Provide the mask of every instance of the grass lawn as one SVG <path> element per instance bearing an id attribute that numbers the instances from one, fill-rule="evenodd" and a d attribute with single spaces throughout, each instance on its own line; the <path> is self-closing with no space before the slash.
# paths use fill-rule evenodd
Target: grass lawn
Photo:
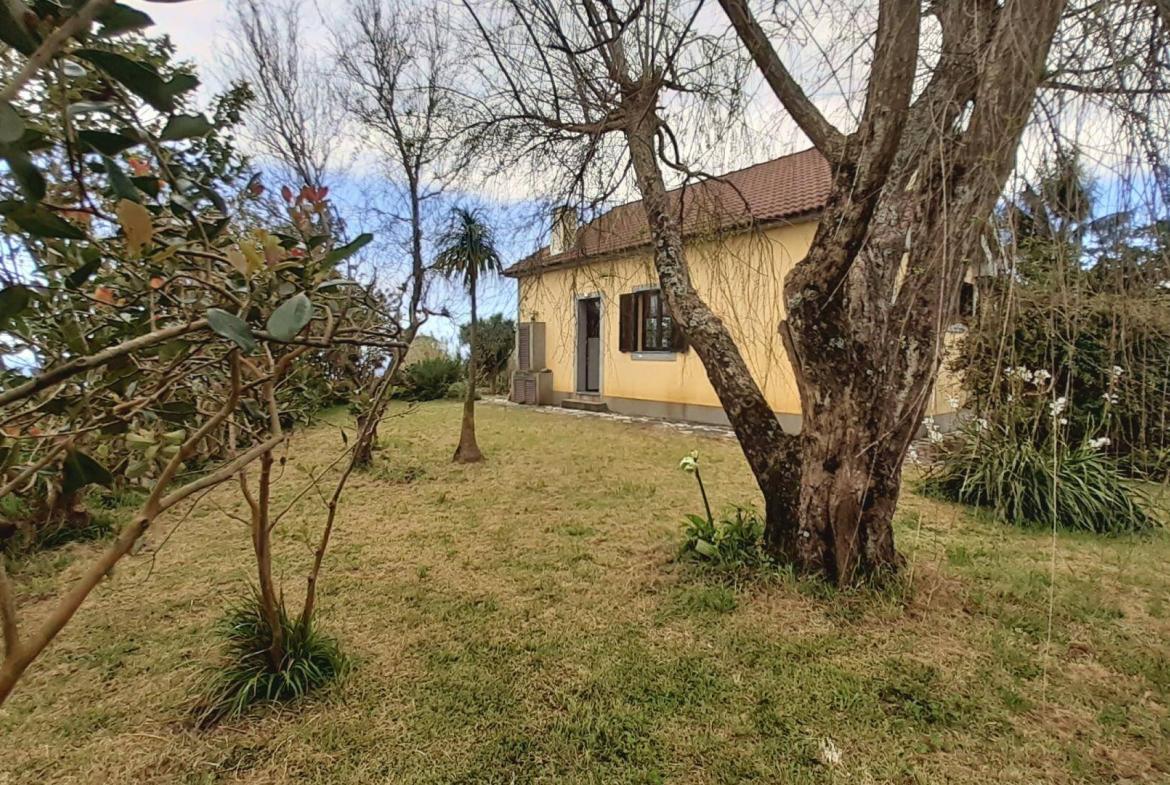
<path id="1" fill-rule="evenodd" d="M 190 727 L 186 707 L 204 669 L 216 660 L 215 622 L 250 583 L 249 535 L 228 513 L 243 511 L 234 486 L 217 489 L 187 519 L 173 514 L 154 530 L 147 548 L 99 588 L 0 711 L 0 783 L 931 783 L 1167 783 L 1170 775 L 1170 536 L 1110 539 L 1068 535 L 1052 534 L 1013 530 L 959 508 L 905 493 L 898 520 L 899 546 L 910 562 L 905 582 L 891 589 L 839 594 L 815 582 L 776 577 L 736 586 L 676 560 L 682 514 L 701 508 L 692 479 L 675 468 L 681 455 L 698 446 L 713 503 L 755 500 L 752 480 L 734 440 L 486 404 L 478 408 L 479 437 L 488 462 L 470 467 L 448 463 L 457 437 L 458 403 L 428 404 L 384 424 L 375 468 L 351 481 L 323 576 L 320 622 L 357 661 L 343 683 L 292 708 L 263 710 L 206 731 Z M 94 544 L 77 544 L 35 557 L 15 570 L 26 624 L 48 609 L 44 599 L 74 576 Z M 299 600 L 323 508 L 310 496 L 278 529 L 278 566 L 287 594 Z M 290 500 L 310 468 L 328 463 L 342 444 L 336 423 L 294 438 L 277 493 Z M 820 750 L 827 738 L 841 751 L 840 762 L 827 765 Z"/>

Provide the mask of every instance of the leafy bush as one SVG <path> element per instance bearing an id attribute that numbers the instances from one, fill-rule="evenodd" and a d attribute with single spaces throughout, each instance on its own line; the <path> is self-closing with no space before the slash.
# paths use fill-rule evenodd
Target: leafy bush
<path id="1" fill-rule="evenodd" d="M 506 369 L 514 349 L 515 339 L 515 323 L 501 314 L 495 314 L 485 319 L 480 319 L 477 325 L 476 352 L 476 368 L 480 383 L 486 383 L 493 393 L 500 389 L 502 381 L 506 383 Z M 470 323 L 460 326 L 459 337 L 461 344 L 470 345 Z"/>
<path id="2" fill-rule="evenodd" d="M 937 461 L 924 481 L 924 490 L 945 499 L 992 508 L 1001 519 L 1016 525 L 1056 526 L 1062 529 L 1116 534 L 1143 531 L 1155 525 L 1153 519 L 1143 510 L 1144 496 L 1121 476 L 1116 461 L 1101 451 L 1102 440 L 1080 441 L 1070 447 L 1057 436 L 1037 440 L 1009 425 L 976 420 L 938 445 Z"/>
<path id="3" fill-rule="evenodd" d="M 1004 214 L 1005 274 L 980 280 L 977 312 L 951 366 L 960 374 L 970 410 L 993 421 L 1001 407 L 1010 406 L 1015 392 L 1008 370 L 1043 369 L 1068 404 L 1060 425 L 1065 439 L 1074 444 L 1096 436 L 1108 438 L 1107 452 L 1119 459 L 1121 468 L 1131 475 L 1162 479 L 1170 472 L 1170 316 L 1170 222 L 1142 223 L 1139 212 L 1101 215 L 1094 210 L 1094 186 L 1073 151 L 1042 167 L 1039 180 L 1006 204 Z M 1036 421 L 1039 437 L 1047 438 L 1052 421 Z"/>
<path id="4" fill-rule="evenodd" d="M 755 508 L 737 505 L 727 510 L 716 520 L 692 514 L 686 515 L 687 521 L 684 525 L 685 538 L 682 553 L 697 560 L 721 567 L 755 567 L 769 564 L 770 560 L 763 547 L 764 522 Z"/>
<path id="5" fill-rule="evenodd" d="M 1100 291 L 1095 282 L 1082 284 L 1073 297 L 1062 288 L 1041 281 L 1014 285 L 1014 289 L 988 290 L 987 310 L 964 339 L 954 365 L 960 372 L 972 406 L 983 415 L 1008 403 L 1012 392 L 1002 368 L 1042 368 L 1052 372 L 1054 387 L 1069 398 L 1067 435 L 1076 441 L 1098 435 L 1110 438 L 1109 453 L 1117 457 L 1128 474 L 1163 478 L 1170 470 L 1170 367 L 1164 360 L 1170 353 L 1170 294 L 1156 286 L 1133 292 Z"/>
<path id="6" fill-rule="evenodd" d="M 447 396 L 450 386 L 460 380 L 463 373 L 462 362 L 456 358 L 448 356 L 439 356 L 425 359 L 403 368 L 403 390 L 401 397 L 413 401 L 428 401 L 441 399 Z"/>
<path id="7" fill-rule="evenodd" d="M 267 653 L 272 636 L 270 627 L 265 619 L 258 594 L 254 594 L 228 612 L 219 629 L 225 639 L 224 664 L 209 673 L 205 696 L 196 709 L 199 722 L 204 725 L 240 716 L 256 704 L 272 704 L 293 701 L 343 676 L 349 670 L 349 664 L 335 640 L 288 616 L 283 604 L 279 605 L 279 621 L 283 635 L 284 655 L 278 668 L 272 667 Z"/>
<path id="8" fill-rule="evenodd" d="M 108 537 L 117 530 L 120 517 L 129 508 L 138 506 L 144 496 L 136 490 L 123 490 L 116 493 L 90 494 L 85 503 L 56 511 L 48 516 L 46 506 L 32 504 L 14 493 L 0 499 L 0 552 L 13 557 L 22 557 L 37 551 L 54 549 L 73 542 L 87 542 Z"/>

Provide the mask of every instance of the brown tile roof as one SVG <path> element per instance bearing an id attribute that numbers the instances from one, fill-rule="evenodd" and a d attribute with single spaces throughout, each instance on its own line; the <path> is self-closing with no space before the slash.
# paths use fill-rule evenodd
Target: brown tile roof
<path id="1" fill-rule="evenodd" d="M 827 160 L 814 148 L 744 168 L 685 189 L 683 221 L 684 237 L 699 233 L 740 228 L 808 215 L 823 207 L 830 191 L 831 173 Z M 646 220 L 639 200 L 612 209 L 578 229 L 576 243 L 572 249 L 552 256 L 547 246 L 505 269 L 504 275 L 518 277 L 533 274 L 546 268 L 588 263 L 596 258 L 648 244 L 650 239 Z M 675 210 L 684 191 L 680 188 L 668 193 Z"/>

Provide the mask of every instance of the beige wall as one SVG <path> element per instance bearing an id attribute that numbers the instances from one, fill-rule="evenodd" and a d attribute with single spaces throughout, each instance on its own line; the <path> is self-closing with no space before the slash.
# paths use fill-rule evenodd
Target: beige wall
<path id="1" fill-rule="evenodd" d="M 716 407 L 720 404 L 694 349 L 663 359 L 618 352 L 619 296 L 637 289 L 657 287 L 657 277 L 648 250 L 622 257 L 519 279 L 519 320 L 546 323 L 546 364 L 553 374 L 553 389 L 563 396 L 576 391 L 576 297 L 601 294 L 602 397 Z M 784 314 L 782 291 L 783 277 L 806 252 L 817 226 L 813 221 L 687 245 L 688 263 L 694 285 L 730 330 L 771 407 L 780 414 L 799 414 L 799 399 L 791 369 L 777 331 Z M 942 395 L 942 407 L 935 407 L 936 414 L 949 410 Z"/>

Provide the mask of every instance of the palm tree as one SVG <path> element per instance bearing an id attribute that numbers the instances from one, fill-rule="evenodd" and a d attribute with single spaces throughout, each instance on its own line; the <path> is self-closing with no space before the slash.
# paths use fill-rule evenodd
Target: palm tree
<path id="1" fill-rule="evenodd" d="M 454 462 L 468 463 L 482 460 L 475 433 L 474 409 L 476 369 L 477 309 L 476 290 L 480 277 L 498 272 L 501 266 L 492 230 L 478 211 L 465 208 L 454 208 L 448 226 L 439 239 L 440 250 L 436 258 L 435 269 L 449 279 L 462 281 L 469 293 L 471 313 L 466 391 L 459 444 L 453 457 Z"/>

